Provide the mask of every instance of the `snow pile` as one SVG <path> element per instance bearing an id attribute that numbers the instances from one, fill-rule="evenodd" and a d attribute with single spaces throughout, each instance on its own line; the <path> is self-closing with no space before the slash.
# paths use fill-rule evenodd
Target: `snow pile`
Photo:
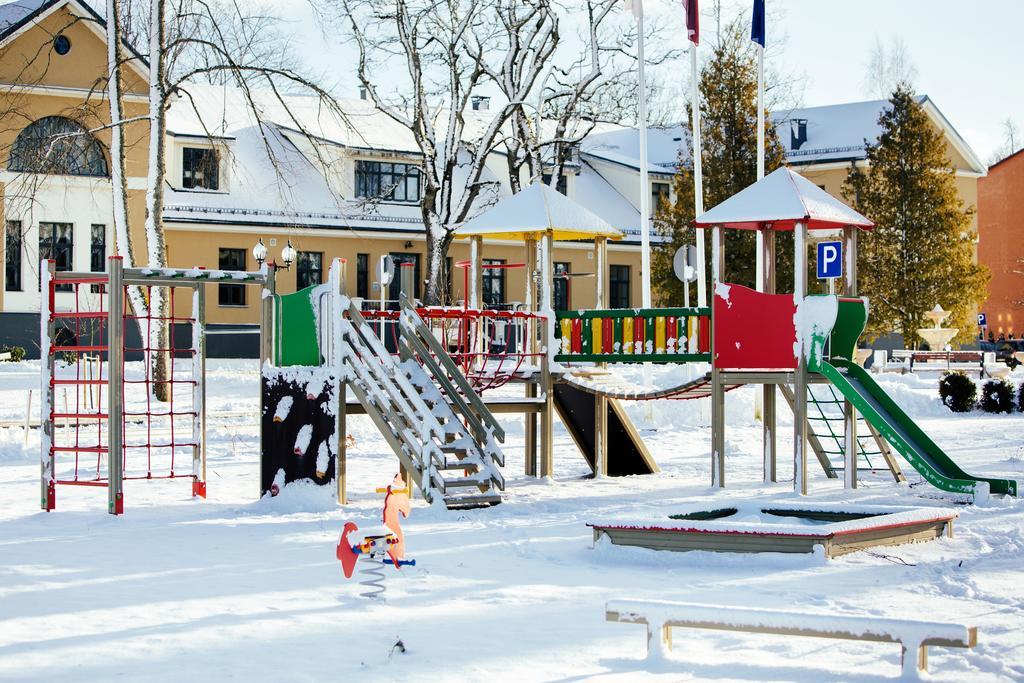
<path id="1" fill-rule="evenodd" d="M 809 296 L 800 300 L 794 295 L 797 308 L 794 318 L 796 337 L 794 344 L 794 356 L 799 359 L 804 355 L 809 366 L 816 367 L 824 357 L 824 344 L 835 323 L 838 312 L 838 298 L 834 296 Z"/>

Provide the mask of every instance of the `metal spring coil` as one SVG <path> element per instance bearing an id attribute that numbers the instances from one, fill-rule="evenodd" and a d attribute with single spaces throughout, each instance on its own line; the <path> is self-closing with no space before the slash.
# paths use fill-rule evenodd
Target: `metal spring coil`
<path id="1" fill-rule="evenodd" d="M 359 556 L 361 585 L 369 589 L 359 594 L 364 598 L 384 600 L 384 594 L 386 587 L 384 583 L 384 572 L 385 566 L 378 557 L 368 554 L 364 554 Z"/>

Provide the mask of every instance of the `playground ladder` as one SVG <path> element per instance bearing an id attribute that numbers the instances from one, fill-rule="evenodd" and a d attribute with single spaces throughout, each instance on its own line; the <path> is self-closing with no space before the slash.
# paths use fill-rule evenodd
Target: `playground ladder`
<path id="1" fill-rule="evenodd" d="M 469 407 L 474 399 L 483 405 L 455 364 L 412 309 L 402 311 L 398 359 L 390 353 L 356 307 L 348 301 L 345 319 L 341 320 L 342 363 L 348 385 L 387 441 L 414 482 L 430 502 L 440 497 L 449 508 L 481 507 L 500 503 L 504 480 L 499 469 L 505 458 L 496 443 L 505 436 L 484 406 L 484 413 Z"/>
<path id="2" fill-rule="evenodd" d="M 808 385 L 808 442 L 829 478 L 835 478 L 846 469 L 845 442 L 844 400 L 831 384 Z M 868 466 L 857 471 L 874 472 L 880 470 L 871 461 L 872 456 L 881 457 L 897 482 L 906 480 L 888 444 L 867 421 L 858 415 L 857 435 L 858 455 Z M 793 391 L 786 385 L 782 385 L 783 397 L 793 407 Z M 842 459 L 840 464 L 833 463 L 832 456 Z"/>

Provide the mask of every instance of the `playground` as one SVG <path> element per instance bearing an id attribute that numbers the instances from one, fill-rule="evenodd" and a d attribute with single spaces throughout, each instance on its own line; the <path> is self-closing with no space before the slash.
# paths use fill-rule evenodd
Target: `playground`
<path id="1" fill-rule="evenodd" d="M 858 344 L 871 308 L 857 293 L 856 252 L 874 224 L 784 167 L 697 217 L 711 244 L 711 286 L 695 307 L 608 309 L 607 242 L 621 233 L 547 186 L 533 185 L 462 225 L 457 234 L 472 243 L 463 305 L 426 308 L 413 299 L 413 271 L 380 262 L 380 285 L 399 281 L 400 298 L 374 309 L 347 297 L 344 260 L 335 260 L 323 284 L 278 296 L 272 262 L 256 272 L 126 268 L 113 256 L 105 273 L 42 272 L 41 361 L 7 365 L 0 410 L 13 417 L 28 388 L 40 388 L 40 429 L 6 427 L 0 435 L 0 479 L 17 500 L 38 499 L 43 514 L 16 503 L 1 513 L 8 538 L 0 676 L 108 678 L 112 671 L 156 680 L 188 675 L 296 679 L 343 675 L 437 679 L 573 680 L 582 677 L 821 680 L 823 670 L 862 681 L 930 674 L 941 680 L 1021 678 L 1018 581 L 1024 508 L 1017 497 L 1024 466 L 1014 417 L 952 415 L 939 399 L 937 377 L 872 374 L 859 365 Z M 215 361 L 206 357 L 205 287 L 224 282 L 261 288 L 260 361 Z M 597 309 L 553 311 L 552 243 L 561 240 L 593 242 Z M 481 301 L 486 239 L 520 242 L 531 272 L 520 309 L 486 310 Z M 723 281 L 725 230 L 757 230 L 762 263 L 756 290 Z M 794 293 L 775 292 L 774 243 L 777 231 L 794 232 Z M 808 246 L 842 268 L 830 294 L 808 294 Z M 171 302 L 171 315 L 134 316 L 129 303 L 139 293 Z M 168 355 L 168 378 L 156 379 L 149 360 Z M 142 342 L 128 342 L 129 323 L 142 329 Z M 645 624 L 631 638 L 616 622 Z M 168 401 L 154 401 L 151 389 L 163 385 Z"/>
<path id="2" fill-rule="evenodd" d="M 129 482 L 126 514 L 108 516 L 94 489 L 62 490 L 56 513 L 35 511 L 38 486 L 37 429 L 25 448 L 20 428 L 0 429 L 0 480 L 4 486 L 0 680 L 22 680 L 26 670 L 43 679 L 109 680 L 114 671 L 129 679 L 179 680 L 183 677 L 307 680 L 326 676 L 418 680 L 562 680 L 591 676 L 601 680 L 676 680 L 684 676 L 708 680 L 821 680 L 825 671 L 849 680 L 891 680 L 899 671 L 897 646 L 678 629 L 672 662 L 644 663 L 642 628 L 604 622 L 605 601 L 619 597 L 860 613 L 876 616 L 938 616 L 977 625 L 980 639 L 972 651 L 933 649 L 930 674 L 937 680 L 1013 680 L 1022 677 L 1019 568 L 1024 560 L 1024 508 L 1016 498 L 996 499 L 984 506 L 962 506 L 919 496 L 926 484 L 898 488 L 881 476 L 865 482 L 849 499 L 857 504 L 913 505 L 960 513 L 954 537 L 825 560 L 803 555 L 677 554 L 599 544 L 595 549 L 587 522 L 599 517 L 640 516 L 739 499 L 790 500 L 788 485 L 761 485 L 761 428 L 753 417 L 754 387 L 727 394 L 730 487 L 722 493 L 708 488 L 709 423 L 696 402 L 652 403 L 658 430 L 642 432 L 662 471 L 658 476 L 594 479 L 568 434 L 556 424 L 553 480 L 523 476 L 523 420 L 502 420 L 507 429 L 506 491 L 501 506 L 455 512 L 427 506 L 417 497 L 403 527 L 416 567 L 387 575 L 387 602 L 366 604 L 359 585 L 345 580 L 333 551 L 345 521 L 378 525 L 381 499 L 373 490 L 388 483 L 396 460 L 368 416 L 350 417 L 349 506 L 338 507 L 331 487 L 287 487 L 280 496 L 258 500 L 257 423 L 232 417 L 243 411 L 255 416 L 259 372 L 255 362 L 210 361 L 208 494 L 205 501 L 191 499 L 187 482 Z M 978 474 L 1024 474 L 1016 416 L 965 415 L 953 417 L 938 401 L 934 382 L 888 374 L 879 380 L 959 463 Z M 11 421 L 23 408 L 25 390 L 36 386 L 38 366 L 1 364 L 0 418 Z M 842 482 L 812 468 L 809 481 L 815 502 L 843 496 Z M 643 405 L 628 409 L 643 430 Z M 782 429 L 779 450 L 789 447 L 789 430 Z M 779 426 L 789 427 L 789 417 L 780 409 Z M 407 652 L 391 650 L 400 638 Z"/>

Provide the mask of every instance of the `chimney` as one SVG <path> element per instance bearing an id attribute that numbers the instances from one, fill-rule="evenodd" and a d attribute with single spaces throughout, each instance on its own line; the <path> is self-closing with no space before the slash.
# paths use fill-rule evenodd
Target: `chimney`
<path id="1" fill-rule="evenodd" d="M 477 111 L 484 111 L 489 110 L 489 106 L 490 96 L 472 96 L 471 103 L 472 110 Z"/>
<path id="2" fill-rule="evenodd" d="M 359 88 L 359 100 L 368 100 L 368 95 L 367 88 L 361 85 Z"/>
<path id="3" fill-rule="evenodd" d="M 790 150 L 799 150 L 802 145 L 807 141 L 807 119 L 791 119 L 791 141 Z"/>

